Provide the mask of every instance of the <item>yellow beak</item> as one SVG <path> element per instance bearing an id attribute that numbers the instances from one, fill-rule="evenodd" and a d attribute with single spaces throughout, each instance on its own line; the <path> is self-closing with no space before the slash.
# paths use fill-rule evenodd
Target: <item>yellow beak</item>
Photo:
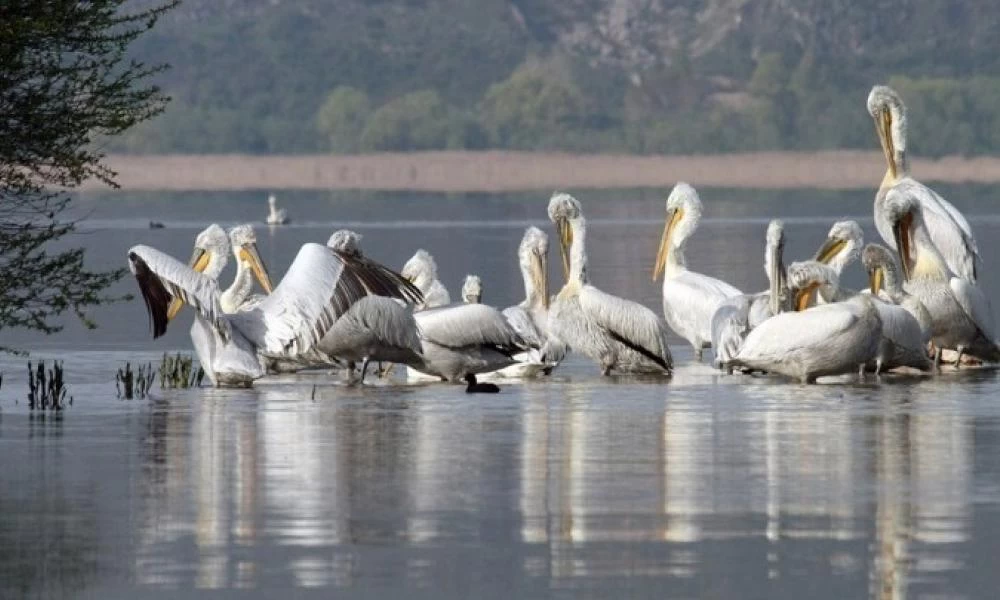
<path id="1" fill-rule="evenodd" d="M 570 263 L 569 250 L 573 240 L 572 229 L 567 219 L 559 219 L 556 223 L 560 244 L 560 249 L 564 271 L 564 276 L 568 281 L 570 270 Z"/>
<path id="2" fill-rule="evenodd" d="M 910 229 L 913 219 L 912 213 L 908 213 L 894 224 L 894 234 L 896 245 L 902 268 L 904 280 L 909 281 L 911 274 L 911 248 Z"/>
<path id="3" fill-rule="evenodd" d="M 884 277 L 883 267 L 879 266 L 873 269 L 869 274 L 869 285 L 871 294 L 877 296 L 882 288 Z"/>
<path id="4" fill-rule="evenodd" d="M 257 250 L 256 244 L 250 243 L 242 246 L 240 250 L 240 259 L 249 265 L 255 277 L 264 290 L 269 294 L 273 291 L 272 285 L 266 268 Z"/>
<path id="5" fill-rule="evenodd" d="M 683 217 L 684 212 L 683 209 L 672 209 L 667 213 L 667 218 L 661 238 L 654 265 L 652 277 L 654 281 L 663 273 L 667 259 L 669 255 L 669 248 L 674 229 Z"/>
<path id="6" fill-rule="evenodd" d="M 892 138 L 892 119 L 891 112 L 887 109 L 883 109 L 876 118 L 876 128 L 887 162 L 889 172 L 894 181 L 898 176 L 898 167 L 895 162 L 895 157 L 894 146 Z"/>
<path id="7" fill-rule="evenodd" d="M 830 238 L 820 248 L 814 258 L 814 260 L 827 265 L 834 257 L 836 257 L 847 244 L 845 240 Z"/>
<path id="8" fill-rule="evenodd" d="M 806 310 L 811 304 L 813 292 L 819 287 L 819 283 L 810 283 L 797 292 L 795 298 L 795 311 L 801 311 Z"/>
<path id="9" fill-rule="evenodd" d="M 542 296 L 542 302 L 545 309 L 549 309 L 549 295 L 547 273 L 547 257 L 543 254 L 539 253 L 535 253 L 533 263 L 533 273 L 536 288 Z"/>

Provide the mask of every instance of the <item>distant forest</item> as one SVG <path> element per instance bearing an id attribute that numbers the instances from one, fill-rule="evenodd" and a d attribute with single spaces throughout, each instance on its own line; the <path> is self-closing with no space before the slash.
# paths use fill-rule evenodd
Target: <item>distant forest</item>
<path id="1" fill-rule="evenodd" d="M 1000 147 L 1000 13 L 993 0 L 795 0 L 304 0 L 187 0 L 138 44 L 138 58 L 172 64 L 159 81 L 173 99 L 165 114 L 114 143 L 111 150 L 141 153 L 256 153 L 356 152 L 486 148 L 670 154 L 878 147 L 864 101 L 873 83 L 888 83 L 900 91 L 910 110 L 912 152 L 925 156 L 996 153 Z"/>

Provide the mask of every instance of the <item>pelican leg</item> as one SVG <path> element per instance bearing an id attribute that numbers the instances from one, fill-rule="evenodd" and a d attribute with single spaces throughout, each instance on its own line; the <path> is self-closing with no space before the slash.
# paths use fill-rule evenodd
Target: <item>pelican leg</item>
<path id="1" fill-rule="evenodd" d="M 962 359 L 966 348 L 962 345 L 957 346 L 957 357 L 955 363 L 956 370 L 961 368 Z"/>
<path id="2" fill-rule="evenodd" d="M 703 348 L 701 347 L 697 347 L 695 351 L 695 355 L 698 362 L 701 362 L 703 358 Z"/>
<path id="3" fill-rule="evenodd" d="M 866 367 L 865 363 L 860 363 L 862 364 L 859 364 L 858 372 L 859 380 L 863 382 L 864 380 L 865 382 L 865 367 Z"/>
<path id="4" fill-rule="evenodd" d="M 876 359 L 875 374 L 876 376 L 880 375 L 882 371 L 883 366 L 883 362 L 881 357 Z"/>
<path id="5" fill-rule="evenodd" d="M 366 372 L 367 368 L 369 364 L 369 359 L 366 355 L 363 359 L 360 380 L 360 382 L 363 386 Z"/>
<path id="6" fill-rule="evenodd" d="M 354 373 L 356 365 L 353 361 L 348 362 L 346 367 L 347 373 L 347 381 L 348 385 L 352 385 L 355 383 L 354 378 Z"/>
<path id="7" fill-rule="evenodd" d="M 942 348 L 935 348 L 934 363 L 935 370 L 939 372 L 941 367 L 942 355 L 943 351 Z"/>

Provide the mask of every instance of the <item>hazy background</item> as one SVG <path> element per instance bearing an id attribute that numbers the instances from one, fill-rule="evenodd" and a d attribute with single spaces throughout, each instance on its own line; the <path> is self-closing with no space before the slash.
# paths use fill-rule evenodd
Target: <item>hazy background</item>
<path id="1" fill-rule="evenodd" d="M 111 152 L 286 153 L 498 148 L 595 152 L 674 153 L 878 147 L 864 104 L 872 84 L 885 81 L 898 88 L 911 110 L 912 152 L 920 156 L 991 153 L 1000 138 L 1000 14 L 992 0 L 877 1 L 825 0 L 432 0 L 186 0 L 135 46 L 137 57 L 174 65 L 159 81 L 174 99 L 165 114 L 110 145 Z"/>

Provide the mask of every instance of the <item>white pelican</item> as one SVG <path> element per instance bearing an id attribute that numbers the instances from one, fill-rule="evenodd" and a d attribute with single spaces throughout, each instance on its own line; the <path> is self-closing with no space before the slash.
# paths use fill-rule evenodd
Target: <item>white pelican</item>
<path id="1" fill-rule="evenodd" d="M 420 248 L 405 264 L 400 273 L 420 290 L 425 300 L 417 306 L 417 310 L 446 306 L 451 302 L 449 293 L 442 283 L 437 279 L 437 267 L 432 255 Z"/>
<path id="2" fill-rule="evenodd" d="M 464 280 L 461 292 L 463 302 L 468 303 L 480 303 L 482 298 L 482 283 L 479 276 L 469 274 Z"/>
<path id="3" fill-rule="evenodd" d="M 266 219 L 266 223 L 269 225 L 283 225 L 289 223 L 290 220 L 287 215 L 286 210 L 277 208 L 276 202 L 276 198 L 274 194 L 270 194 L 268 197 L 269 213 Z"/>
<path id="4" fill-rule="evenodd" d="M 722 281 L 687 269 L 684 254 L 685 243 L 698 226 L 702 212 L 702 204 L 694 188 L 680 181 L 673 189 L 666 202 L 667 218 L 653 270 L 654 281 L 663 273 L 663 308 L 666 321 L 670 328 L 691 344 L 699 361 L 702 357 L 703 349 L 711 345 L 711 320 L 716 311 L 725 300 L 743 294 L 738 289 Z"/>
<path id="5" fill-rule="evenodd" d="M 564 341 L 571 349 L 582 353 L 599 364 L 603 375 L 608 375 L 614 370 L 626 372 L 672 373 L 672 359 L 667 342 L 668 332 L 665 323 L 650 310 L 640 304 L 605 293 L 589 283 L 587 275 L 587 259 L 585 251 L 586 224 L 578 201 L 567 193 L 554 193 L 548 205 L 548 214 L 558 231 L 566 283 L 552 302 L 549 315 L 549 332 L 558 339 Z"/>
<path id="6" fill-rule="evenodd" d="M 840 278 L 845 268 L 860 258 L 863 245 L 863 230 L 857 222 L 852 220 L 835 222 L 828 233 L 827 237 L 814 256 L 813 260 L 830 266 Z M 823 286 L 818 290 L 816 300 L 820 303 L 845 300 L 853 296 L 856 292 L 837 286 L 837 298 L 832 298 L 825 295 L 832 288 Z"/>
<path id="7" fill-rule="evenodd" d="M 789 285 L 793 292 L 795 311 L 778 314 L 762 323 L 749 334 L 732 364 L 736 366 L 776 373 L 797 379 L 804 383 L 814 383 L 817 377 L 857 372 L 876 356 L 881 336 L 881 326 L 878 312 L 872 299 L 866 295 L 858 295 L 846 301 L 820 305 L 805 309 L 813 290 L 820 287 L 836 288 L 838 284 L 836 272 L 826 265 L 811 261 L 806 263 L 795 263 L 788 268 Z"/>
<path id="8" fill-rule="evenodd" d="M 363 383 L 368 364 L 373 361 L 415 364 L 420 362 L 421 343 L 412 305 L 423 301 L 419 290 L 400 275 L 363 255 L 360 246 L 361 235 L 349 230 L 338 230 L 329 239 L 327 245 L 349 268 L 359 265 L 358 272 L 370 274 L 361 278 L 369 295 L 357 301 L 335 322 L 316 347 L 316 352 L 324 356 L 347 361 L 349 378 L 353 373 L 356 362 L 363 362 L 359 382 Z"/>
<path id="9" fill-rule="evenodd" d="M 745 338 L 753 328 L 782 310 L 787 296 L 786 281 L 787 275 L 783 260 L 784 244 L 784 226 L 781 220 L 773 220 L 769 223 L 766 235 L 764 261 L 765 271 L 769 284 L 769 290 L 751 295 L 740 295 L 727 299 L 716 311 L 711 320 L 712 344 L 716 367 L 726 369 L 731 373 L 730 362 L 737 354 Z"/>
<path id="10" fill-rule="evenodd" d="M 459 382 L 468 374 L 479 374 L 497 370 L 515 363 L 514 356 L 527 350 L 528 346 L 496 308 L 483 304 L 459 304 L 420 311 L 413 314 L 420 332 L 422 361 L 408 366 L 422 373 L 435 376 L 446 381 Z"/>
<path id="11" fill-rule="evenodd" d="M 532 349 L 521 355 L 516 356 L 518 363 L 497 372 L 501 377 L 533 377 L 541 373 L 550 374 L 566 354 L 565 345 L 547 334 L 549 305 L 547 270 L 548 236 L 536 227 L 528 227 L 518 248 L 519 265 L 524 283 L 525 301 L 503 310 L 503 316 Z"/>
<path id="12" fill-rule="evenodd" d="M 904 289 L 923 303 L 932 318 L 932 339 L 937 349 L 934 363 L 939 366 L 942 348 L 958 351 L 957 365 L 965 353 L 991 363 L 1000 361 L 1000 349 L 995 341 L 993 316 L 989 301 L 975 282 L 956 275 L 949 267 L 947 261 L 931 238 L 924 219 L 925 213 L 921 186 L 915 182 L 900 182 L 887 191 L 885 199 L 879 206 L 881 218 L 889 223 L 899 255 L 904 279 Z"/>
<path id="13" fill-rule="evenodd" d="M 879 300 L 875 303 L 882 323 L 882 337 L 875 363 L 875 372 L 902 366 L 928 371 L 932 366 L 927 354 L 927 343 L 930 338 L 932 322 L 929 314 L 921 302 L 902 289 L 898 265 L 893 253 L 882 245 L 868 244 L 862 255 L 862 262 L 869 276 L 869 290 L 873 297 Z"/>
<path id="14" fill-rule="evenodd" d="M 887 161 L 887 171 L 876 194 L 874 214 L 876 227 L 883 240 L 892 248 L 898 251 L 890 222 L 886 220 L 887 213 L 884 208 L 887 192 L 897 185 L 906 184 L 908 191 L 921 206 L 929 239 L 938 250 L 950 271 L 960 277 L 974 282 L 977 278 L 978 248 L 969 223 L 958 209 L 931 189 L 914 179 L 910 174 L 906 152 L 907 138 L 907 124 L 906 109 L 899 95 L 888 86 L 876 85 L 871 90 L 867 100 L 868 111 L 874 120 L 877 133 Z"/>
<path id="15" fill-rule="evenodd" d="M 220 305 L 221 294 L 216 280 L 202 274 L 210 262 L 196 250 L 192 268 L 157 250 L 143 245 L 134 246 L 128 251 L 129 267 L 137 281 L 151 320 L 154 339 L 164 334 L 169 321 L 170 303 L 176 298 L 193 307 L 198 335 L 192 330 L 195 349 L 204 370 L 213 384 L 247 386 L 266 373 L 257 354 L 272 357 L 294 357 L 311 349 L 342 314 L 355 302 L 366 294 L 364 279 L 369 274 L 351 269 L 329 249 L 317 244 L 307 244 L 302 247 L 281 283 L 255 307 L 225 315 Z M 235 248 L 237 260 L 256 274 L 265 273 L 254 247 Z"/>

